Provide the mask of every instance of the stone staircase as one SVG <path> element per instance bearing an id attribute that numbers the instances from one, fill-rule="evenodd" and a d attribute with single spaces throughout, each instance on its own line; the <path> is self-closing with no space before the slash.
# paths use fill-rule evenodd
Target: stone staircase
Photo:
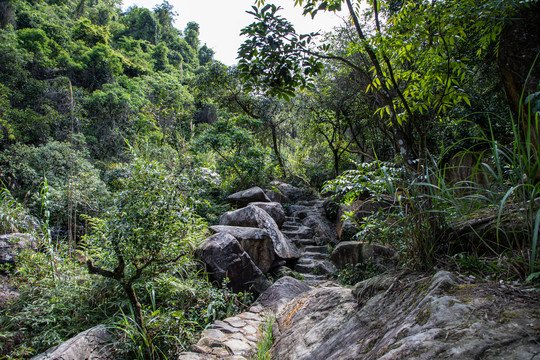
<path id="1" fill-rule="evenodd" d="M 320 285 L 329 281 L 332 274 L 336 271 L 335 267 L 329 260 L 330 256 L 328 246 L 320 244 L 327 243 L 326 239 L 322 239 L 313 228 L 305 225 L 306 220 L 311 216 L 324 214 L 324 210 L 323 206 L 324 200 L 313 200 L 309 201 L 303 201 L 291 206 L 288 210 L 288 215 L 280 231 L 286 236 L 300 249 L 301 255 L 292 270 L 300 274 L 303 279 L 308 285 L 315 286 Z"/>
<path id="2" fill-rule="evenodd" d="M 297 246 L 301 254 L 300 258 L 294 262 L 282 260 L 274 263 L 273 272 L 282 276 L 289 275 L 300 279 L 307 285 L 318 287 L 336 286 L 331 276 L 336 270 L 335 266 L 330 262 L 329 248 L 326 244 L 330 241 L 325 237 L 323 222 L 327 221 L 324 216 L 323 200 L 318 199 L 309 201 L 301 201 L 289 207 L 287 211 L 288 215 L 280 230 L 287 237 Z M 261 337 L 260 327 L 267 317 L 276 316 L 276 309 L 269 309 L 256 304 L 248 311 L 222 321 L 217 321 L 202 332 L 200 340 L 191 347 L 191 351 L 180 354 L 178 360 L 246 360 L 257 350 L 257 342 Z"/>

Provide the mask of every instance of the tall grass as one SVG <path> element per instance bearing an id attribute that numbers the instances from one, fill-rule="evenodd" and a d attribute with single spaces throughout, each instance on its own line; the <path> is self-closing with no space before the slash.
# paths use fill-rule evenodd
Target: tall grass
<path id="1" fill-rule="evenodd" d="M 423 269 L 432 269 L 441 255 L 454 255 L 460 252 L 467 252 L 475 256 L 495 256 L 509 258 L 519 277 L 532 279 L 540 275 L 539 249 L 540 209 L 540 160 L 537 145 L 533 143 L 531 133 L 539 128 L 538 111 L 527 128 L 522 129 L 512 120 L 512 140 L 503 145 L 497 140 L 491 127 L 488 131 L 476 136 L 463 139 L 445 150 L 441 157 L 454 153 L 466 143 L 474 143 L 472 147 L 460 151 L 461 161 L 468 157 L 475 160 L 464 165 L 469 175 L 456 181 L 449 178 L 449 173 L 462 165 L 445 165 L 434 159 L 427 159 L 414 170 L 409 169 L 398 176 L 388 176 L 382 163 L 374 162 L 349 172 L 327 183 L 326 187 L 348 202 L 358 199 L 361 194 L 376 199 L 379 194 L 393 195 L 394 201 L 399 203 L 392 211 L 380 211 L 363 219 L 360 225 L 362 230 L 357 237 L 365 241 L 383 241 L 395 246 L 400 250 L 407 266 Z M 353 220 L 353 212 L 347 212 L 348 220 Z"/>
<path id="2" fill-rule="evenodd" d="M 448 167 L 441 168 L 434 162 L 428 166 L 419 181 L 414 181 L 407 195 L 407 213 L 410 220 L 414 219 L 416 224 L 411 235 L 411 248 L 415 254 L 421 254 L 420 261 L 429 266 L 432 260 L 432 255 L 439 240 L 435 238 L 436 230 L 459 220 L 468 227 L 469 233 L 476 234 L 476 243 L 468 248 L 473 251 L 483 249 L 495 254 L 519 254 L 515 258 L 530 280 L 538 275 L 538 242 L 540 222 L 540 183 L 538 177 L 540 169 L 540 162 L 538 148 L 531 140 L 532 131 L 538 131 L 539 120 L 537 111 L 532 122 L 523 130 L 512 120 L 513 141 L 507 147 L 496 140 L 491 126 L 489 133 L 462 140 L 475 142 L 475 147 L 462 152 L 462 156 L 471 155 L 479 159 L 472 169 L 470 177 L 453 183 L 448 183 L 446 174 L 453 169 Z M 486 219 L 493 218 L 493 228 L 496 238 L 495 243 L 488 241 L 486 232 L 480 232 L 475 223 L 474 217 Z M 505 233 L 505 224 L 509 221 L 518 223 L 521 235 L 516 238 L 515 234 Z M 484 150 L 476 151 L 479 147 Z M 452 147 L 446 151 L 453 151 Z"/>

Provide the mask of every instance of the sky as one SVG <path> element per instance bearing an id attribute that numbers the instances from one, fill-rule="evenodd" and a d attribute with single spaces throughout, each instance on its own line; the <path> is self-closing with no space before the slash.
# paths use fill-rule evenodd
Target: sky
<path id="1" fill-rule="evenodd" d="M 245 12 L 254 4 L 254 0 L 167 0 L 178 14 L 174 25 L 182 31 L 188 22 L 193 21 L 200 25 L 200 37 L 201 45 L 205 44 L 215 51 L 214 58 L 228 65 L 236 64 L 237 51 L 243 40 L 240 36 L 241 29 L 253 22 L 253 17 Z M 294 0 L 275 0 L 266 2 L 282 6 L 281 15 L 289 20 L 295 27 L 297 33 L 306 33 L 320 31 L 328 31 L 344 22 L 339 15 L 328 13 L 319 13 L 313 21 L 310 16 L 303 17 L 301 7 L 293 7 Z M 123 11 L 134 5 L 152 9 L 164 0 L 124 0 L 122 5 Z"/>

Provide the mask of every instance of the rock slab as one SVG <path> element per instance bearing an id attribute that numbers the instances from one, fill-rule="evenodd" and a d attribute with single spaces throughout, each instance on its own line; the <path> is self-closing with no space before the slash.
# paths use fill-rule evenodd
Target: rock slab
<path id="1" fill-rule="evenodd" d="M 399 360 L 454 359 L 472 360 L 477 359 L 532 359 L 540 353 L 540 300 L 519 292 L 511 293 L 502 288 L 497 291 L 492 283 L 480 284 L 469 283 L 448 272 L 442 271 L 434 275 L 425 275 L 397 273 L 381 275 L 358 284 L 354 289 L 339 287 L 316 288 L 301 294 L 286 305 L 277 315 L 277 325 L 274 329 L 275 342 L 272 352 L 274 358 L 282 360 L 345 360 L 368 359 Z"/>
<path id="2" fill-rule="evenodd" d="M 264 190 L 259 187 L 253 187 L 248 189 L 232 194 L 227 197 L 227 201 L 239 207 L 243 207 L 247 205 L 252 202 L 272 202 L 265 193 Z"/>
<path id="3" fill-rule="evenodd" d="M 111 343 L 112 335 L 104 325 L 99 325 L 90 329 L 80 333 L 74 337 L 56 347 L 52 348 L 47 351 L 32 358 L 31 360 L 79 360 L 83 359 L 88 360 L 98 360 L 113 359 Z"/>
<path id="4" fill-rule="evenodd" d="M 275 221 L 279 228 L 281 228 L 285 220 L 285 213 L 282 205 L 278 202 L 254 202 L 250 204 L 258 207 L 262 209 L 270 215 Z"/>
<path id="5" fill-rule="evenodd" d="M 275 180 L 270 183 L 270 185 L 278 189 L 281 194 L 285 196 L 291 201 L 293 202 L 301 200 L 308 200 L 311 196 L 310 192 L 306 190 L 296 187 L 290 184 Z"/>
<path id="6" fill-rule="evenodd" d="M 286 276 L 279 279 L 262 294 L 260 296 L 255 303 L 255 307 L 259 305 L 266 309 L 270 309 L 275 312 L 278 311 L 291 300 L 312 289 L 312 288 L 304 283 L 304 282 L 291 277 Z"/>
<path id="7" fill-rule="evenodd" d="M 339 243 L 333 251 L 331 255 L 331 260 L 339 269 L 343 269 L 348 264 L 355 265 L 361 263 L 369 263 L 381 265 L 387 268 L 391 268 L 397 265 L 397 255 L 395 251 L 389 247 L 383 245 L 372 243 L 367 243 L 352 241 L 345 241 Z"/>

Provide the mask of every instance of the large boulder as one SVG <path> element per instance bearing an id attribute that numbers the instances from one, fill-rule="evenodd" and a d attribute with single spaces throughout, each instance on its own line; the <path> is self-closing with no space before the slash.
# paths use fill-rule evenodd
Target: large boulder
<path id="1" fill-rule="evenodd" d="M 274 358 L 282 360 L 345 360 L 368 359 L 396 360 L 455 359 L 471 360 L 481 358 L 498 359 L 532 359 L 540 353 L 540 310 L 537 299 L 524 292 L 510 290 L 497 283 L 477 283 L 473 280 L 446 272 L 440 272 L 432 276 L 421 274 L 387 274 L 361 282 L 355 289 L 339 287 L 326 287 L 313 289 L 303 293 L 290 302 L 278 313 L 274 330 L 275 341 L 271 351 Z"/>
<path id="2" fill-rule="evenodd" d="M 383 245 L 372 243 L 366 243 L 351 241 L 345 241 L 338 244 L 331 254 L 331 260 L 339 269 L 343 269 L 348 264 L 356 265 L 362 263 L 369 263 L 381 266 L 387 268 L 391 268 L 397 264 L 397 253 L 391 248 Z"/>
<path id="3" fill-rule="evenodd" d="M 261 271 L 255 264 L 237 240 L 231 235 L 224 233 L 216 233 L 207 239 L 196 251 L 196 257 L 204 263 L 211 279 L 220 285 L 226 278 L 230 279 L 228 285 L 233 291 L 238 292 L 250 290 L 256 293 L 260 293 L 268 288 L 269 284 Z"/>
<path id="4" fill-rule="evenodd" d="M 312 229 L 314 234 L 313 236 L 315 240 L 319 243 L 324 244 L 328 243 L 331 244 L 335 244 L 338 242 L 338 238 L 336 229 L 335 225 L 322 214 L 314 214 L 306 217 L 301 221 L 303 225 Z"/>
<path id="5" fill-rule="evenodd" d="M 112 359 L 113 346 L 111 344 L 112 335 L 104 325 L 99 325 L 90 329 L 80 333 L 74 337 L 56 347 L 52 348 L 47 351 L 32 358 L 31 360 L 79 360 L 83 359 L 88 360 L 99 360 Z"/>
<path id="6" fill-rule="evenodd" d="M 268 213 L 275 221 L 280 229 L 285 221 L 285 213 L 283 207 L 280 203 L 276 202 L 254 202 L 250 204 L 258 207 L 262 209 Z"/>
<path id="7" fill-rule="evenodd" d="M 291 202 L 291 201 L 288 197 L 284 195 L 279 192 L 272 190 L 265 190 L 265 193 L 269 199 L 273 202 L 278 202 L 281 204 L 286 204 Z"/>
<path id="8" fill-rule="evenodd" d="M 281 232 L 278 226 L 269 214 L 260 208 L 253 205 L 247 205 L 249 206 L 233 211 L 227 212 L 220 217 L 220 225 L 251 227 L 255 227 L 266 230 L 271 238 L 274 246 L 274 250 L 277 256 L 283 259 L 297 259 L 300 255 L 296 246 L 286 237 Z"/>
<path id="9" fill-rule="evenodd" d="M 272 240 L 268 232 L 262 229 L 249 227 L 216 225 L 209 228 L 213 233 L 224 233 L 229 234 L 235 237 L 259 269 L 264 273 L 269 271 L 275 258 L 274 248 Z"/>
<path id="10" fill-rule="evenodd" d="M 507 203 L 501 211 L 498 207 L 489 207 L 480 209 L 464 217 L 455 220 L 446 230 L 445 243 L 440 245 L 449 246 L 453 253 L 466 252 L 470 251 L 492 255 L 493 254 L 499 254 L 509 249 L 526 247 L 531 237 L 532 233 L 531 229 L 527 226 L 528 218 L 527 210 L 531 204 L 527 203 Z M 536 198 L 533 205 L 537 210 L 540 206 L 540 198 Z"/>
<path id="11" fill-rule="evenodd" d="M 332 252 L 331 257 L 332 262 L 340 269 L 342 269 L 348 264 L 354 265 L 362 262 L 362 250 L 363 244 L 359 242 L 353 241 L 344 241 L 340 242 Z"/>
<path id="12" fill-rule="evenodd" d="M 278 189 L 280 193 L 286 196 L 290 201 L 295 202 L 301 200 L 307 200 L 313 197 L 312 196 L 311 192 L 307 190 L 301 189 L 290 184 L 275 180 L 270 183 L 270 185 Z"/>
<path id="13" fill-rule="evenodd" d="M 28 234 L 16 233 L 10 234 L 0 235 L 0 265 L 6 264 L 11 265 L 15 265 L 18 252 L 29 249 L 33 250 L 37 250 L 36 242 L 32 236 Z"/>
<path id="14" fill-rule="evenodd" d="M 312 288 L 304 283 L 304 282 L 291 277 L 286 276 L 279 279 L 263 293 L 259 297 L 254 304 L 255 307 L 260 306 L 267 309 L 271 309 L 275 312 L 279 312 L 283 307 L 285 305 L 293 299 L 302 294 L 310 290 Z"/>
<path id="15" fill-rule="evenodd" d="M 272 202 L 266 195 L 263 189 L 259 187 L 253 187 L 233 194 L 227 197 L 227 201 L 239 207 L 243 207 L 247 205 L 252 202 Z"/>

